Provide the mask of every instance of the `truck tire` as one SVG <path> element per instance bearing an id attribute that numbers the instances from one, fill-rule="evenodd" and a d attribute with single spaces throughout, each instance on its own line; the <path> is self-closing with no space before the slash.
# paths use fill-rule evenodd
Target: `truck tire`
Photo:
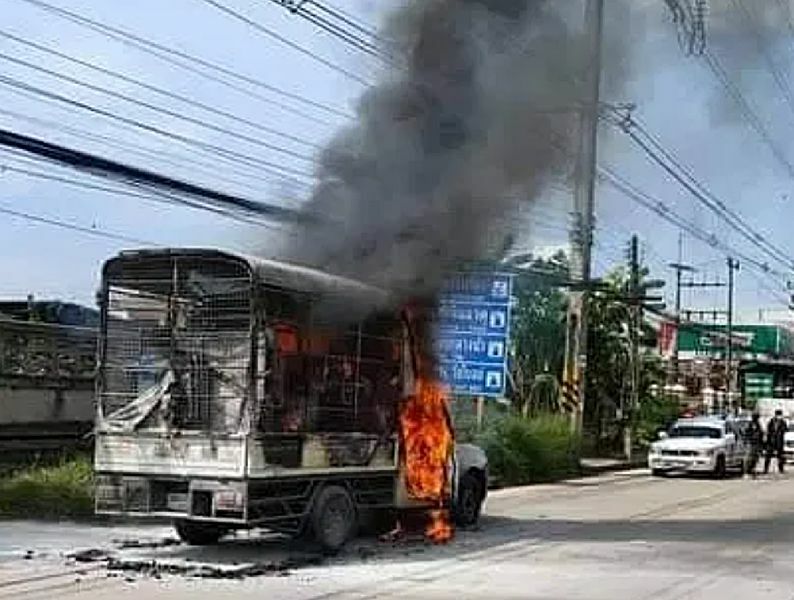
<path id="1" fill-rule="evenodd" d="M 202 523 L 184 520 L 180 520 L 175 522 L 174 526 L 178 536 L 182 541 L 190 545 L 199 546 L 204 546 L 217 544 L 222 536 L 227 533 L 228 529 L 222 526 L 209 523 Z"/>
<path id="2" fill-rule="evenodd" d="M 355 534 L 357 523 L 357 513 L 355 504 L 348 491 L 344 487 L 336 485 L 329 485 L 321 490 L 314 503 L 311 520 L 314 537 L 327 554 L 336 554 Z"/>
<path id="3" fill-rule="evenodd" d="M 716 459 L 714 470 L 714 476 L 718 479 L 725 479 L 727 472 L 727 466 L 726 459 L 725 455 L 718 455 Z"/>
<path id="4" fill-rule="evenodd" d="M 479 519 L 484 495 L 480 478 L 470 472 L 462 477 L 459 483 L 458 492 L 454 504 L 453 516 L 455 523 L 459 526 L 463 527 L 475 525 Z"/>

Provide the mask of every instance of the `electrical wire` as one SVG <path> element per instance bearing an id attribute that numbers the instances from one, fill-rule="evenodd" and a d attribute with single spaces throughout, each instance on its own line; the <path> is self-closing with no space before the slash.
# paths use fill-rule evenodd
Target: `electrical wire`
<path id="1" fill-rule="evenodd" d="M 240 162 L 259 167 L 265 171 L 280 175 L 287 174 L 299 177 L 312 178 L 312 174 L 306 171 L 283 166 L 260 158 L 256 158 L 230 150 L 180 134 L 176 133 L 120 115 L 111 112 L 31 85 L 15 79 L 0 75 L 0 85 L 4 85 L 29 92 L 74 107 L 117 121 L 121 122 L 146 132 L 177 141 L 188 146 L 201 148 L 236 160 Z"/>
<path id="2" fill-rule="evenodd" d="M 646 154 L 654 162 L 684 187 L 687 191 L 750 242 L 775 260 L 788 268 L 794 268 L 794 260 L 786 253 L 753 228 L 737 213 L 707 189 L 685 166 L 636 120 L 628 113 L 621 118 L 609 121 L 620 127 Z"/>
<path id="3" fill-rule="evenodd" d="M 365 24 L 357 18 L 340 8 L 334 6 L 327 2 L 321 2 L 317 0 L 309 0 L 303 4 L 310 4 L 316 7 L 323 12 L 336 19 L 357 30 L 361 33 L 373 39 L 377 39 L 381 41 L 386 41 L 376 30 L 374 26 Z"/>
<path id="4" fill-rule="evenodd" d="M 794 114 L 794 94 L 792 91 L 791 85 L 786 76 L 779 68 L 769 50 L 765 39 L 755 16 L 747 6 L 743 0 L 732 0 L 735 8 L 742 13 L 744 17 L 743 21 L 747 23 L 755 37 L 759 52 L 765 60 L 767 67 L 790 110 Z"/>
<path id="5" fill-rule="evenodd" d="M 279 175 L 274 179 L 261 176 L 258 172 L 244 171 L 245 166 L 221 156 L 216 158 L 227 162 L 219 170 L 217 162 L 211 163 L 204 162 L 192 156 L 180 155 L 167 150 L 150 148 L 144 145 L 71 127 L 59 122 L 39 118 L 0 108 L 0 114 L 44 128 L 50 132 L 56 131 L 98 144 L 122 150 L 127 154 L 137 155 L 160 164 L 165 163 L 182 168 L 189 169 L 191 173 L 202 173 L 212 178 L 213 181 L 221 181 L 261 192 L 261 186 L 255 185 L 256 181 L 269 185 L 278 182 L 300 187 L 306 190 L 311 189 L 307 183 L 291 177 Z M 61 108 L 61 105 L 19 90 L 8 90 L 26 98 Z M 245 181 L 228 177 L 230 173 L 252 181 Z M 130 128 L 135 134 L 140 132 Z"/>
<path id="6" fill-rule="evenodd" d="M 111 26 L 50 4 L 42 0 L 19 0 L 63 19 L 155 57 L 162 61 L 229 88 L 291 113 L 327 126 L 327 122 L 299 110 L 293 106 L 258 94 L 249 89 L 232 83 L 224 78 L 207 72 L 216 73 L 243 83 L 259 88 L 310 108 L 321 111 L 328 115 L 348 119 L 352 117 L 349 113 L 341 109 L 280 88 L 192 54 L 153 41 L 116 27 Z M 190 65 L 199 65 L 200 69 Z"/>
<path id="7" fill-rule="evenodd" d="M 603 166 L 598 166 L 598 174 L 600 179 L 604 180 L 627 197 L 656 214 L 676 227 L 711 247 L 719 249 L 725 252 L 727 256 L 733 256 L 739 258 L 744 262 L 755 266 L 766 274 L 784 279 L 786 274 L 772 268 L 767 263 L 757 260 L 729 245 L 714 234 L 707 232 L 679 215 L 663 202 L 641 190 L 616 173 L 613 169 Z"/>
<path id="8" fill-rule="evenodd" d="M 243 23 L 262 34 L 281 43 L 286 46 L 308 57 L 330 69 L 364 86 L 369 86 L 370 82 L 356 74 L 346 69 L 293 41 L 273 30 L 259 23 L 253 19 L 215 0 L 199 0 L 210 6 Z"/>
<path id="9" fill-rule="evenodd" d="M 82 226 L 62 220 L 20 211 L 0 206 L 0 213 L 32 222 L 53 226 L 94 236 L 138 245 L 155 247 L 160 245 L 153 242 L 130 236 L 115 233 L 94 227 L 90 227 Z"/>
<path id="10" fill-rule="evenodd" d="M 189 116 L 127 95 L 41 66 L 0 52 L 0 59 L 10 63 L 30 69 L 95 92 L 133 104 L 187 123 L 249 143 L 286 156 L 311 163 L 314 162 L 314 158 L 296 151 L 264 141 L 254 137 L 221 127 L 207 121 Z"/>
<path id="11" fill-rule="evenodd" d="M 82 151 L 55 144 L 42 139 L 24 135 L 8 130 L 0 129 L 0 145 L 19 150 L 74 169 L 133 185 L 143 185 L 160 190 L 166 190 L 196 199 L 204 204 L 273 220 L 296 222 L 313 221 L 314 217 L 303 212 L 277 205 L 253 201 L 249 199 L 167 176 L 153 171 L 142 169 Z"/>
<path id="12" fill-rule="evenodd" d="M 51 48 L 0 29 L 0 37 L 4 37 L 22 45 L 40 51 L 102 74 L 134 85 L 141 88 L 219 116 L 232 120 L 269 134 L 315 149 L 321 149 L 319 145 L 305 139 L 239 116 L 230 112 L 198 101 L 180 94 L 158 87 L 146 82 L 77 58 Z"/>
<path id="13" fill-rule="evenodd" d="M 342 17 L 342 25 L 311 11 L 308 7 L 312 5 L 331 15 L 337 14 L 317 3 L 311 2 L 296 2 L 292 0 L 269 0 L 273 3 L 306 20 L 357 50 L 389 64 L 394 64 L 393 59 L 387 55 L 376 45 L 364 38 L 358 33 L 350 31 L 347 21 Z M 335 19 L 339 20 L 338 15 Z"/>
<path id="14" fill-rule="evenodd" d="M 141 188 L 135 183 L 126 184 L 140 190 L 138 191 L 124 189 L 87 182 L 63 176 L 0 163 L 0 174 L 7 172 L 15 173 L 29 177 L 56 182 L 89 190 L 103 192 L 111 194 L 176 206 L 184 206 L 192 209 L 209 212 L 244 224 L 258 226 L 283 232 L 289 231 L 275 225 L 224 209 L 185 198 L 156 189 L 148 188 Z M 7 148 L 2 151 L 8 152 Z"/>
<path id="15" fill-rule="evenodd" d="M 706 204 L 717 216 L 730 225 L 738 230 L 750 241 L 757 245 L 786 265 L 791 267 L 793 261 L 786 252 L 775 245 L 758 232 L 742 217 L 707 189 L 704 184 L 696 179 L 691 171 L 684 166 L 673 154 L 664 148 L 658 140 L 640 123 L 635 121 L 641 133 L 657 151 L 675 167 L 692 185 L 696 187 L 703 197 L 697 196 L 701 200 L 707 199 L 711 202 Z"/>
<path id="16" fill-rule="evenodd" d="M 767 146 L 779 163 L 783 166 L 790 176 L 794 179 L 794 165 L 787 158 L 784 152 L 775 142 L 761 120 L 752 108 L 738 87 L 731 79 L 726 70 L 715 56 L 707 49 L 703 54 L 707 66 L 727 92 L 739 109 L 742 116 Z"/>

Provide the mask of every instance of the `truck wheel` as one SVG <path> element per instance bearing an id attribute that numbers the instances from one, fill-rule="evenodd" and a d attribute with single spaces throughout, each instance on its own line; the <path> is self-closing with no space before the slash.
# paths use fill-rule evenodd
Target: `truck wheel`
<path id="1" fill-rule="evenodd" d="M 315 538 L 326 553 L 335 554 L 354 536 L 357 522 L 357 514 L 355 505 L 348 491 L 343 486 L 331 485 L 322 489 L 315 501 L 312 513 L 312 528 Z"/>
<path id="2" fill-rule="evenodd" d="M 181 520 L 175 522 L 175 529 L 179 538 L 184 542 L 190 545 L 199 546 L 212 545 L 217 544 L 221 537 L 227 533 L 228 529 L 219 525 Z"/>
<path id="3" fill-rule="evenodd" d="M 482 485 L 479 479 L 472 473 L 466 473 L 460 480 L 458 492 L 454 507 L 453 516 L 457 525 L 464 527 L 476 524 L 479 518 L 481 510 L 483 497 Z"/>
<path id="4" fill-rule="evenodd" d="M 714 476 L 719 479 L 724 479 L 726 475 L 727 470 L 726 459 L 724 455 L 719 455 L 716 460 L 714 471 Z"/>

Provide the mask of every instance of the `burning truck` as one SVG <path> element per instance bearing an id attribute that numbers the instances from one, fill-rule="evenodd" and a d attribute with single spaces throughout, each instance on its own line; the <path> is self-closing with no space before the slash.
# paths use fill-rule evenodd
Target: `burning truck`
<path id="1" fill-rule="evenodd" d="M 415 511 L 426 517 L 426 535 L 439 542 L 452 536 L 452 524 L 475 524 L 487 492 L 487 459 L 478 447 L 455 444 L 444 390 L 435 379 L 428 312 L 419 305 L 397 308 L 389 294 L 361 283 L 292 264 L 234 255 L 214 250 L 165 249 L 124 252 L 104 263 L 103 274 L 95 455 L 97 513 L 172 519 L 180 537 L 190 544 L 212 544 L 230 531 L 258 527 L 293 535 L 311 534 L 326 550 L 337 550 L 354 535 L 360 518 L 380 512 Z"/>

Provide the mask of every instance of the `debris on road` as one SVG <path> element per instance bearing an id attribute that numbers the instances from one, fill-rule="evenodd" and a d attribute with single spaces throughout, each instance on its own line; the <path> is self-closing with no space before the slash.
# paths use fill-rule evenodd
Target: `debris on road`
<path id="1" fill-rule="evenodd" d="M 91 563 L 109 560 L 111 555 L 108 551 L 98 548 L 90 548 L 88 549 L 69 554 L 65 557 L 68 559 L 80 563 Z"/>
<path id="2" fill-rule="evenodd" d="M 164 538 L 159 540 L 145 541 L 134 539 L 114 539 L 112 542 L 115 547 L 122 550 L 133 549 L 159 549 L 168 547 L 182 545 L 181 541 L 175 538 Z"/>
<path id="3" fill-rule="evenodd" d="M 135 575 L 159 579 L 163 576 L 179 576 L 200 579 L 243 579 L 268 576 L 285 577 L 291 575 L 293 571 L 298 569 L 322 564 L 325 558 L 317 554 L 298 558 L 292 557 L 280 561 L 262 562 L 228 567 L 216 565 L 200 564 L 182 564 L 161 562 L 156 560 L 138 560 L 110 558 L 107 565 L 109 575 L 114 572 L 122 572 L 129 577 Z"/>

